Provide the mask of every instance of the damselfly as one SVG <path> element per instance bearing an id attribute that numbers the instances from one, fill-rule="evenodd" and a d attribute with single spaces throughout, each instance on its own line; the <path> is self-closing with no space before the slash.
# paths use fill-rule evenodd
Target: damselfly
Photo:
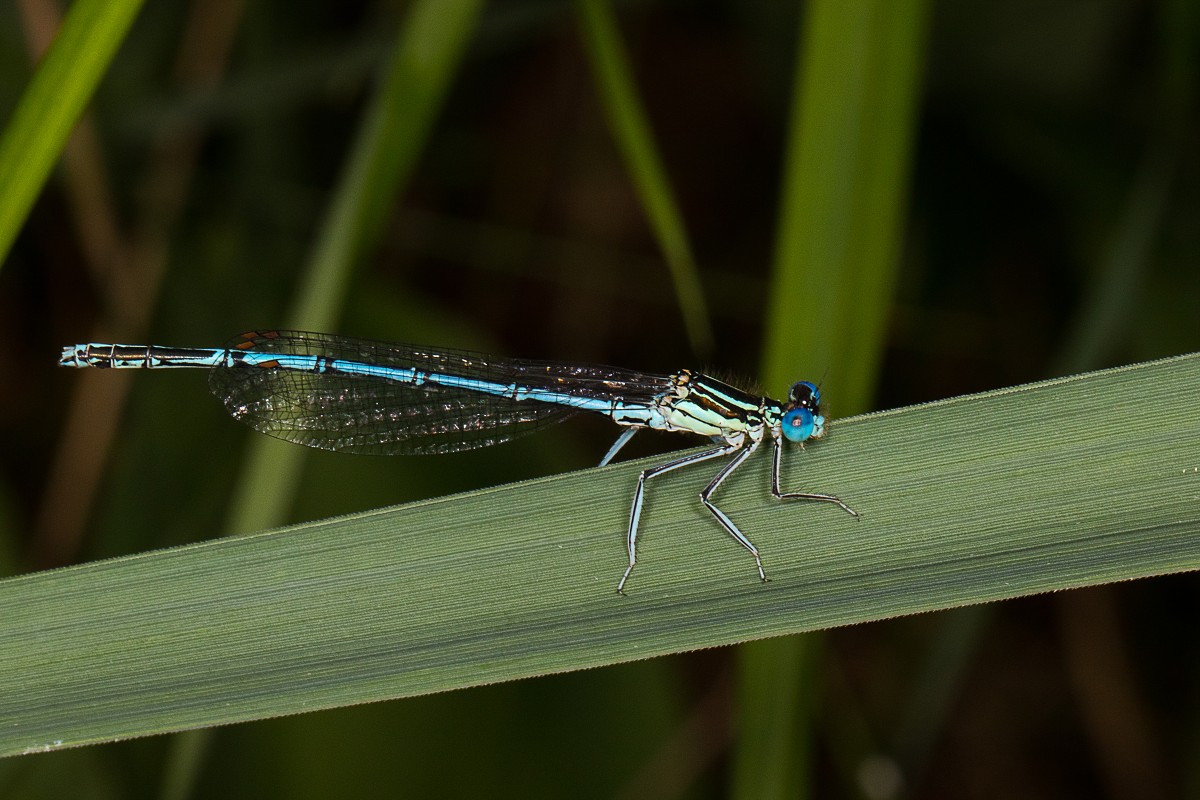
<path id="1" fill-rule="evenodd" d="M 786 403 L 750 394 L 687 368 L 668 377 L 592 364 L 504 359 L 460 350 L 438 349 L 298 331 L 258 331 L 242 334 L 220 349 L 88 343 L 63 348 L 60 365 L 72 367 L 120 368 L 208 367 L 210 389 L 232 416 L 259 431 L 284 440 L 332 451 L 373 454 L 445 453 L 478 448 L 508 440 L 579 411 L 597 412 L 626 428 L 599 464 L 604 467 L 641 428 L 690 433 L 710 438 L 717 445 L 642 471 L 637 481 L 626 537 L 628 565 L 616 588 L 621 594 L 636 563 L 636 544 L 647 480 L 685 466 L 733 455 L 700 493 L 700 500 L 729 534 L 754 556 L 760 579 L 766 581 L 759 550 L 711 499 L 720 486 L 769 436 L 773 445 L 771 492 L 775 498 L 831 502 L 857 518 L 859 514 L 833 495 L 779 490 L 783 441 L 802 443 L 825 435 L 818 386 L 803 380 L 792 386 Z"/>

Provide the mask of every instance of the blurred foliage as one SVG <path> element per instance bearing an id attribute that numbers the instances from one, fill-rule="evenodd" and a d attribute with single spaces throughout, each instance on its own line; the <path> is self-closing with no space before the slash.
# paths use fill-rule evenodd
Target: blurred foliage
<path id="1" fill-rule="evenodd" d="M 86 379 L 53 367 L 59 345 L 117 335 L 199 346 L 290 318 L 300 278 L 409 5 L 182 2 L 147 3 L 102 81 L 92 107 L 0 269 L 0 549 L 22 570 L 188 542 L 223 528 L 248 435 L 227 420 L 196 374 L 135 375 L 108 399 L 79 405 L 75 426 L 112 421 L 110 440 L 71 433 L 67 420 Z M 972 1 L 931 6 L 902 258 L 886 316 L 873 408 L 887 408 L 1074 371 L 1199 349 L 1196 106 L 1197 9 L 1191 0 Z M 339 332 L 668 371 L 693 362 L 673 280 L 613 138 L 572 3 L 520 0 L 485 7 L 409 179 L 347 285 Z M 1200 705 L 1195 701 L 1197 585 L 1190 575 L 831 632 L 806 673 L 817 684 L 808 781 L 820 796 L 1172 796 L 1200 794 Z M 332 793 L 720 796 L 726 784 L 734 693 L 727 650 L 407 701 L 220 729 L 178 791 L 203 796 L 327 796 Z M 634 82 L 689 235 L 716 339 L 703 364 L 753 380 L 764 349 L 801 10 L 768 2 L 643 2 L 614 7 Z M 386 460 L 308 453 L 290 520 L 312 519 L 595 464 L 613 434 L 603 421 L 581 422 L 500 448 L 445 458 Z M 159 738 L 0 763 L 3 796 L 151 797 L 161 791 L 172 739 Z M 0 126 L 9 125 L 57 12 L 48 0 L 25 0 L 0 9 Z M 96 475 L 96 494 L 78 508 L 49 498 L 81 474 Z M 795 342 L 809 369 L 838 368 L 806 341 Z M 646 435 L 629 446 L 631 456 L 680 444 Z M 1137 433 L 1137 419 L 1096 420 Z M 73 435 L 82 443 L 68 458 L 59 447 Z"/>

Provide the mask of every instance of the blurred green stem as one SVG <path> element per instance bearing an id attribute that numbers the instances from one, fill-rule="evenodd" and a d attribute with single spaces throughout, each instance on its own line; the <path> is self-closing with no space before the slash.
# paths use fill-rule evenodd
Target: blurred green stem
<path id="1" fill-rule="evenodd" d="M 53 43 L 41 61 L 0 139 L 0 252 L 0 267 L 4 263 L 18 233 L 65 145 L 72 129 L 94 94 L 96 88 L 142 5 L 142 0 L 78 0 L 71 6 Z"/>
<path id="2" fill-rule="evenodd" d="M 578 0 L 581 27 L 602 102 L 617 143 L 670 271 L 689 341 L 695 354 L 704 357 L 712 351 L 713 334 L 701 283 L 678 203 L 673 194 L 643 106 L 635 88 L 629 57 L 622 44 L 611 5 L 605 0 Z"/>
<path id="3" fill-rule="evenodd" d="M 374 244 L 423 147 L 476 26 L 482 3 L 478 0 L 422 0 L 411 7 L 377 91 L 372 98 L 322 229 L 318 233 L 311 259 L 301 277 L 297 295 L 289 320 L 290 327 L 317 330 L 332 329 L 341 313 L 354 265 Z M 305 451 L 264 437 L 253 437 L 237 495 L 233 500 L 228 527 L 231 532 L 260 530 L 281 524 L 294 495 Z"/>
<path id="4" fill-rule="evenodd" d="M 919 98 L 927 13 L 925 0 L 853 0 L 849 2 L 818 0 L 808 5 L 801 26 L 778 232 L 762 373 L 767 387 L 784 387 L 802 375 L 829 376 L 821 382 L 841 414 L 869 408 L 882 352 L 895 275 L 899 265 L 913 134 Z M 810 793 L 808 763 L 810 716 L 817 679 L 802 652 L 820 645 L 811 636 L 803 643 L 787 639 L 753 643 L 741 651 L 740 736 L 734 762 L 734 796 L 741 798 L 802 797 Z"/>

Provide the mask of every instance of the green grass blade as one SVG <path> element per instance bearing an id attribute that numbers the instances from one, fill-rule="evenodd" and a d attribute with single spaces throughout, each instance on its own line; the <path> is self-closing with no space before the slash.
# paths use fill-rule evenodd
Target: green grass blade
<path id="1" fill-rule="evenodd" d="M 396 200 L 397 191 L 404 185 L 426 143 L 431 127 L 445 100 L 478 21 L 483 0 L 421 0 L 411 5 L 385 74 L 369 108 L 304 280 L 290 324 L 317 330 L 331 330 L 340 312 L 350 269 L 356 257 L 375 244 Z"/>
<path id="2" fill-rule="evenodd" d="M 71 7 L 54 42 L 45 55 L 0 138 L 0 253 L 0 266 L 4 263 L 11 247 L 32 206 L 64 147 L 72 128 L 83 112 L 142 5 L 142 0 L 76 0 Z"/>
<path id="3" fill-rule="evenodd" d="M 712 352 L 713 335 L 702 287 L 679 207 L 672 192 L 644 109 L 635 88 L 628 56 L 624 50 L 611 6 L 606 0 L 578 0 L 580 23 L 602 101 L 617 143 L 626 162 L 637 192 L 667 262 L 675 288 L 689 341 L 695 353 L 702 355 Z"/>
<path id="4" fill-rule="evenodd" d="M 817 694 L 807 677 L 818 670 L 822 639 L 816 636 L 789 636 L 752 642 L 737 648 L 736 659 L 738 671 L 736 712 L 738 716 L 736 748 L 731 779 L 731 797 L 785 798 L 802 796 L 811 768 L 812 749 L 808 745 L 810 727 L 804 724 L 812 713 Z"/>
<path id="5" fill-rule="evenodd" d="M 818 2 L 810 6 L 798 72 L 798 95 L 793 106 L 768 320 L 764 379 L 793 380 L 806 359 L 823 359 L 814 366 L 818 375 L 828 368 L 827 394 L 844 414 L 865 410 L 874 389 L 900 249 L 923 52 L 927 4 L 920 0 L 892 3 L 877 0 L 855 0 L 849 3 Z"/>
<path id="6" fill-rule="evenodd" d="M 786 486 L 837 492 L 864 514 L 860 522 L 832 507 L 772 502 L 767 493 L 769 457 L 751 459 L 718 498 L 761 548 L 772 583 L 760 585 L 749 557 L 724 535 L 696 501 L 697 470 L 664 476 L 650 491 L 639 567 L 624 599 L 612 593 L 622 566 L 624 525 L 638 461 L 273 531 L 4 580 L 0 591 L 0 754 L 12 754 L 438 691 L 1073 587 L 1200 568 L 1200 422 L 1194 410 L 1200 355 L 1188 356 L 840 421 L 826 441 L 789 455 Z"/>
<path id="7" fill-rule="evenodd" d="M 312 330 L 333 330 L 340 315 L 353 267 L 362 253 L 374 244 L 400 188 L 406 181 L 420 153 L 474 31 L 482 5 L 481 0 L 423 0 L 412 5 L 396 43 L 392 57 L 368 110 L 300 284 L 288 326 Z M 234 531 L 258 530 L 279 525 L 293 496 L 305 452 L 273 440 L 261 439 L 250 448 L 228 527 Z"/>
<path id="8" fill-rule="evenodd" d="M 482 4 L 481 0 L 420 0 L 410 6 L 378 86 L 372 96 L 310 258 L 300 279 L 288 326 L 301 329 L 332 330 L 341 312 L 354 269 L 361 256 L 375 245 L 396 198 L 419 157 L 475 29 Z M 227 526 L 230 531 L 258 530 L 279 525 L 295 495 L 306 452 L 260 436 L 249 447 Z M 188 797 L 193 790 L 210 739 L 200 731 L 174 740 L 161 794 L 165 797 Z"/>
<path id="9" fill-rule="evenodd" d="M 899 3 L 859 0 L 848 3 L 819 2 L 808 5 L 801 25 L 778 231 L 765 340 L 764 385 L 783 386 L 803 375 L 821 376 L 835 408 L 845 413 L 870 407 L 899 260 L 913 130 L 920 89 L 919 68 L 923 60 L 926 2 L 914 0 Z M 814 682 L 778 665 L 812 665 L 814 660 L 803 652 L 818 645 L 809 636 L 748 644 L 739 654 L 743 702 L 738 707 L 740 736 L 731 774 L 732 796 L 740 798 L 804 797 L 808 752 L 806 714 Z"/>

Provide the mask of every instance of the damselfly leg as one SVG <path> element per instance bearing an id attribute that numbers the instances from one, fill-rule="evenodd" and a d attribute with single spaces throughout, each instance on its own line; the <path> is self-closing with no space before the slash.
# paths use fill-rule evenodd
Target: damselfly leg
<path id="1" fill-rule="evenodd" d="M 647 480 L 670 471 L 692 464 L 728 455 L 739 448 L 735 445 L 724 445 L 720 447 L 692 454 L 643 471 L 639 476 L 632 505 L 627 536 L 627 546 L 629 561 L 628 566 L 618 584 L 617 593 L 624 594 L 624 587 L 636 563 L 636 545 L 638 528 L 644 500 L 644 488 Z"/>
<path id="2" fill-rule="evenodd" d="M 861 519 L 861 515 L 837 497 L 829 494 L 796 492 L 780 492 L 780 480 L 781 458 L 783 442 L 777 437 L 774 442 L 772 468 L 772 478 L 771 489 L 772 495 L 778 499 L 785 500 L 796 499 L 827 502 L 837 505 L 857 519 Z"/>

